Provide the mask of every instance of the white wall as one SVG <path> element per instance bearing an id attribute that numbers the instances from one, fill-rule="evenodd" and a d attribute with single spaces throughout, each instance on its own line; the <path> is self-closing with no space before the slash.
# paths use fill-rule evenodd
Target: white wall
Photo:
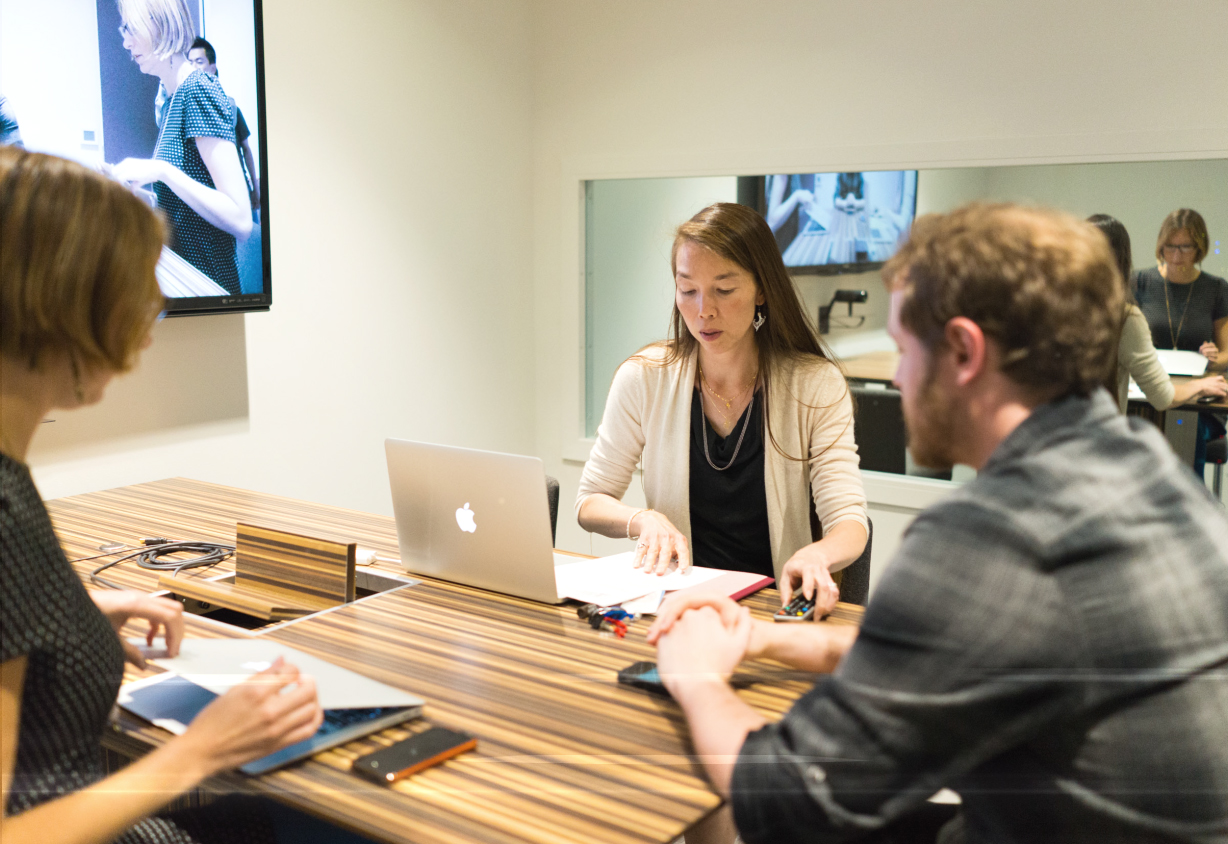
<path id="1" fill-rule="evenodd" d="M 25 146 L 49 152 L 93 166 L 102 162 L 103 131 L 96 0 L 0 0 L 0 95 L 8 100 L 8 112 L 18 120 Z M 42 40 L 21 37 L 32 31 L 50 34 Z"/>
<path id="2" fill-rule="evenodd" d="M 1222 49 L 1222 32 L 1228 31 L 1228 4 L 1214 0 L 1179 0 L 1167 3 L 1113 0 L 1008 2 L 903 4 L 889 0 L 849 3 L 815 0 L 751 4 L 736 0 L 588 0 L 540 0 L 533 5 L 535 124 L 534 217 L 538 450 L 561 481 L 564 506 L 574 497 L 582 460 L 583 326 L 581 179 L 965 166 L 1105 160 L 1228 157 L 1228 52 Z M 876 561 L 891 549 L 915 508 L 933 493 L 919 487 L 914 495 L 876 490 L 875 518 L 892 528 L 876 536 Z M 558 527 L 561 547 L 588 550 L 590 539 L 566 516 Z M 1181 79 L 1174 78 L 1168 56 L 1182 55 Z M 599 540 L 592 547 L 606 551 L 621 543 Z"/>
<path id="3" fill-rule="evenodd" d="M 77 430 L 38 436 L 30 459 L 43 494 L 50 497 L 179 475 L 390 514 L 382 439 L 397 436 L 524 453 L 534 450 L 531 261 L 531 81 L 528 3 L 479 0 L 358 0 L 347 4 L 265 0 L 273 288 L 273 311 L 245 316 L 172 319 L 162 324 L 140 370 L 123 381 Z M 140 417 L 178 404 L 196 407 L 149 426 Z"/>

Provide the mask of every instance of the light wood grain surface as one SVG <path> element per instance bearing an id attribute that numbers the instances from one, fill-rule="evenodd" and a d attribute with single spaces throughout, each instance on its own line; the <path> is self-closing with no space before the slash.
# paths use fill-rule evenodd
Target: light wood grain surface
<path id="1" fill-rule="evenodd" d="M 424 719 L 319 754 L 305 762 L 256 779 L 233 773 L 210 781 L 209 788 L 262 793 L 382 842 L 669 842 L 720 805 L 692 751 L 685 721 L 675 703 L 616 683 L 618 669 L 655 656 L 644 640 L 645 621 L 634 623 L 625 640 L 595 631 L 577 618 L 573 606 L 551 606 L 426 578 L 423 582 L 258 632 L 425 698 Z M 88 556 L 104 539 L 130 541 L 146 535 L 233 542 L 237 521 L 360 544 L 395 559 L 396 541 L 392 519 L 193 481 L 174 479 L 47 502 L 69 558 Z M 389 787 L 372 784 L 348 772 L 354 758 L 428 727 L 428 723 L 468 732 L 478 737 L 479 749 Z M 738 678 L 741 697 L 767 717 L 777 719 L 816 678 L 769 663 L 748 663 Z M 134 756 L 167 739 L 167 733 L 122 714 L 107 745 Z M 154 590 L 157 576 L 126 563 L 107 572 L 109 581 Z M 189 618 L 188 636 L 250 635 L 203 620 Z M 775 589 L 744 599 L 757 617 L 766 618 L 780 603 Z M 861 608 L 840 604 L 829 623 L 857 624 Z M 83 574 L 96 563 L 77 564 Z"/>

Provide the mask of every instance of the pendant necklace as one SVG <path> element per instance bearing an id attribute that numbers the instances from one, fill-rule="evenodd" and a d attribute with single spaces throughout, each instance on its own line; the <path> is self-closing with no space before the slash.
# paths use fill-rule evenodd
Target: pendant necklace
<path id="1" fill-rule="evenodd" d="M 754 401 L 753 388 L 758 376 L 757 373 L 750 383 L 751 394 L 741 431 L 733 453 L 728 463 L 724 466 L 718 466 L 711 460 L 708 440 L 706 434 L 706 415 L 703 411 L 701 393 L 701 431 L 703 438 L 705 457 L 710 467 L 717 471 L 724 471 L 732 466 L 739 452 L 751 419 Z M 725 398 L 715 391 L 707 381 L 701 368 L 699 368 L 701 383 L 711 394 L 725 404 L 725 409 L 731 409 L 733 400 Z M 718 405 L 717 410 L 728 425 L 729 417 Z"/>
<path id="2" fill-rule="evenodd" d="M 1196 277 L 1189 285 L 1189 290 L 1183 310 L 1175 332 L 1174 333 L 1172 321 L 1168 289 L 1171 282 L 1164 278 L 1164 286 L 1166 309 L 1170 331 L 1170 337 L 1172 344 L 1172 349 L 1177 350 L 1177 337 L 1180 335 L 1192 296 L 1194 285 L 1198 279 Z"/>

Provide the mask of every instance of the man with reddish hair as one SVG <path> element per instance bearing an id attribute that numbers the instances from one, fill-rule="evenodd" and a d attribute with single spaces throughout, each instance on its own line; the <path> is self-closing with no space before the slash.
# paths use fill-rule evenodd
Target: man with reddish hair
<path id="1" fill-rule="evenodd" d="M 651 631 L 663 680 L 686 714 L 695 745 L 717 790 L 728 797 L 743 841 L 910 840 L 909 816 L 940 788 L 951 787 L 963 797 L 960 816 L 943 830 L 942 840 L 989 842 L 1207 842 L 1228 840 L 1228 519 L 1152 426 L 1121 416 L 1102 385 L 1115 360 L 1123 288 L 1104 238 L 1088 225 L 1064 214 L 1004 205 L 976 205 L 917 220 L 909 239 L 883 270 L 890 294 L 888 330 L 900 348 L 898 384 L 914 459 L 930 466 L 971 465 L 979 475 L 915 519 L 870 602 L 859 633 L 825 625 L 774 625 L 750 620 L 748 611 L 727 600 L 680 598 L 668 601 Z M 727 680 L 740 659 L 765 657 L 815 671 L 831 671 L 776 724 L 769 724 L 734 694 Z"/>

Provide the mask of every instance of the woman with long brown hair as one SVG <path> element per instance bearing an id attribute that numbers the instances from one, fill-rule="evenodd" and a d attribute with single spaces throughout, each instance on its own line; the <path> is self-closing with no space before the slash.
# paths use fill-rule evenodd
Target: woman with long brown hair
<path id="1" fill-rule="evenodd" d="M 674 563 L 750 571 L 776 577 L 786 603 L 795 587 L 817 598 L 817 612 L 829 611 L 839 595 L 832 575 L 856 559 L 865 547 L 868 522 L 854 439 L 852 405 L 847 383 L 806 318 L 767 222 L 750 207 L 716 202 L 677 228 L 671 260 L 676 290 L 669 340 L 648 346 L 627 360 L 616 372 L 596 442 L 582 476 L 576 508 L 581 527 L 604 535 L 637 539 L 636 560 L 661 573 Z M 648 509 L 635 509 L 620 502 L 640 462 Z M 811 510 L 821 525 L 822 538 L 813 542 Z"/>

